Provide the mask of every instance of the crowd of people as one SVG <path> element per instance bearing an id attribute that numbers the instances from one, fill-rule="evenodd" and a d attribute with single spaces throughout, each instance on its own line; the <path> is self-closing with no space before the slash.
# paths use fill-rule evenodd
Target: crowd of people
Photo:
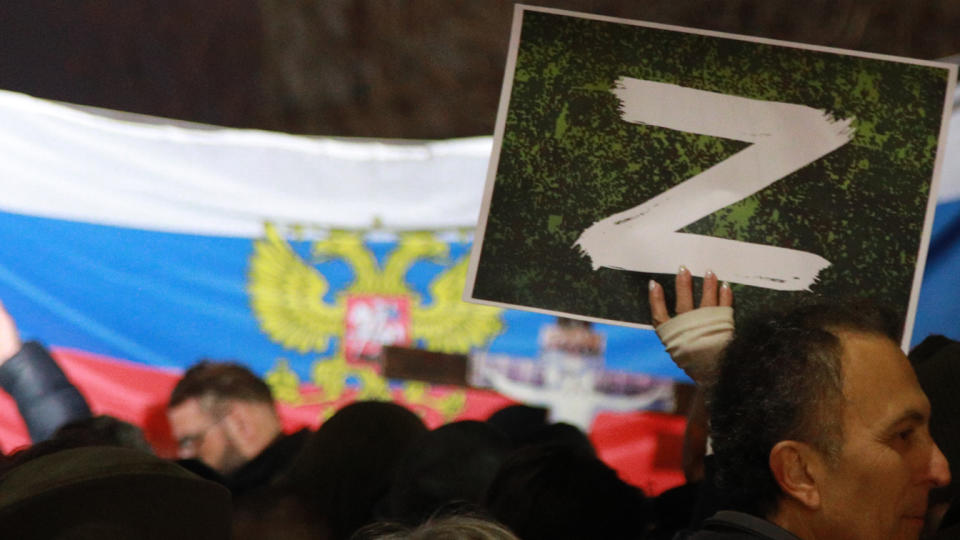
<path id="1" fill-rule="evenodd" d="M 941 337 L 928 339 L 907 357 L 900 349 L 899 319 L 865 300 L 823 300 L 734 322 L 733 291 L 710 272 L 703 279 L 699 305 L 695 307 L 692 276 L 683 268 L 676 277 L 676 304 L 671 317 L 661 285 L 651 281 L 649 296 L 653 323 L 672 358 L 699 386 L 689 421 L 683 456 L 688 483 L 652 498 L 623 480 L 598 457 L 586 435 L 574 426 L 549 422 L 546 410 L 522 405 L 507 406 L 484 421 L 457 421 L 429 430 L 414 412 L 391 402 L 356 402 L 343 407 L 317 429 L 285 434 L 268 386 L 240 363 L 203 361 L 186 371 L 171 394 L 166 414 L 179 451 L 175 462 L 154 456 L 138 427 L 110 417 L 96 416 L 44 347 L 35 342 L 21 343 L 13 320 L 0 304 L 0 384 L 16 401 L 34 444 L 0 460 L 0 538 L 458 539 L 873 539 L 960 538 L 960 512 L 948 462 L 960 449 L 951 384 L 960 359 L 960 343 Z"/>

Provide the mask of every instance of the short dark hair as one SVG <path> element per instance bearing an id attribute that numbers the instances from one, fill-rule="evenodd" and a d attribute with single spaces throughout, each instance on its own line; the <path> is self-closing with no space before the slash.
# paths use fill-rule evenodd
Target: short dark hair
<path id="1" fill-rule="evenodd" d="M 418 437 L 407 451 L 399 463 L 390 492 L 385 501 L 391 518 L 412 525 L 421 523 L 447 504 L 458 502 L 481 504 L 486 491 L 512 446 L 508 437 L 498 428 L 490 424 L 473 420 L 462 420 L 441 426 Z"/>
<path id="2" fill-rule="evenodd" d="M 270 389 L 265 382 L 245 366 L 235 362 L 219 362 L 204 360 L 188 369 L 172 391 L 168 407 L 175 407 L 190 399 L 197 399 L 203 401 L 210 400 L 216 403 L 226 399 L 231 399 L 269 404 L 273 406 L 274 402 Z"/>
<path id="3" fill-rule="evenodd" d="M 735 509 L 766 518 L 777 508 L 780 489 L 769 468 L 769 456 L 773 446 L 784 439 L 807 442 L 829 457 L 836 457 L 843 443 L 842 422 L 836 411 L 842 408 L 843 392 L 841 333 L 850 332 L 882 336 L 899 343 L 900 318 L 868 300 L 820 300 L 784 311 L 759 315 L 741 325 L 721 358 L 719 378 L 710 395 L 711 431 L 717 474 L 717 487 Z"/>
<path id="4" fill-rule="evenodd" d="M 596 457 L 579 447 L 563 444 L 546 444 L 519 449 L 505 460 L 487 492 L 486 507 L 493 517 L 508 527 L 524 540 L 568 538 L 601 538 L 607 540 L 632 539 L 642 537 L 650 522 L 649 503 L 641 490 L 622 481 L 616 472 Z"/>
<path id="5" fill-rule="evenodd" d="M 91 446 L 119 446 L 153 453 L 153 449 L 147 441 L 141 428 L 133 424 L 109 415 L 99 415 L 93 417 L 72 421 L 58 428 L 52 438 L 72 439 Z"/>

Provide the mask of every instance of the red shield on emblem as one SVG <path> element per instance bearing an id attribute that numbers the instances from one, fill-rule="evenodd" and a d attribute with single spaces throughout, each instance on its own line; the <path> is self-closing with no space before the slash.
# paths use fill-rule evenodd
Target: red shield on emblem
<path id="1" fill-rule="evenodd" d="M 347 298 L 345 321 L 344 347 L 346 359 L 350 362 L 372 357 L 379 354 L 383 345 L 407 345 L 411 342 L 410 331 L 410 315 L 409 298 L 405 296 L 367 295 L 352 295 Z"/>

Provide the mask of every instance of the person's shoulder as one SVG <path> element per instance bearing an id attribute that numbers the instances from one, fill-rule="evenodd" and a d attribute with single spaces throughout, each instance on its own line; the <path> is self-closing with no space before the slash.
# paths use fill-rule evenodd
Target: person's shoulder
<path id="1" fill-rule="evenodd" d="M 795 535 L 764 519 L 744 513 L 732 511 L 721 511 L 704 521 L 701 529 L 694 531 L 680 531 L 673 540 L 737 540 L 741 539 L 798 540 Z"/>
<path id="2" fill-rule="evenodd" d="M 732 530 L 714 530 L 703 529 L 694 531 L 680 531 L 674 536 L 673 540 L 729 540 L 752 539 L 763 538 L 747 532 Z"/>
<path id="3" fill-rule="evenodd" d="M 313 431 L 308 428 L 303 428 L 295 432 L 285 435 L 284 438 L 289 444 L 294 445 L 301 445 L 305 443 L 305 442 Z"/>
<path id="4" fill-rule="evenodd" d="M 292 433 L 282 435 L 263 452 L 263 454 L 272 454 L 274 459 L 278 459 L 285 462 L 291 461 L 297 456 L 304 446 L 312 431 L 306 428 Z"/>

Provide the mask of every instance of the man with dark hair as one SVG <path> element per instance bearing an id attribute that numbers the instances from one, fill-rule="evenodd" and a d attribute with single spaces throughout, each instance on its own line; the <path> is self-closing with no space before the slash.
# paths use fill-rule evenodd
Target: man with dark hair
<path id="1" fill-rule="evenodd" d="M 741 326 L 721 357 L 718 378 L 712 389 L 710 426 L 719 487 L 735 511 L 722 511 L 706 521 L 702 529 L 686 537 L 698 540 L 736 538 L 800 539 L 917 539 L 922 529 L 929 491 L 950 481 L 949 465 L 929 434 L 930 406 L 904 353 L 898 348 L 898 325 L 895 319 L 866 302 L 810 304 L 781 314 L 761 316 Z"/>
<path id="2" fill-rule="evenodd" d="M 187 370 L 172 392 L 168 408 L 168 418 L 178 445 L 178 457 L 197 460 L 221 475 L 221 480 L 235 495 L 266 484 L 282 472 L 299 450 L 308 435 L 306 430 L 290 435 L 285 435 L 270 389 L 264 382 L 247 368 L 237 363 L 202 361 Z"/>

